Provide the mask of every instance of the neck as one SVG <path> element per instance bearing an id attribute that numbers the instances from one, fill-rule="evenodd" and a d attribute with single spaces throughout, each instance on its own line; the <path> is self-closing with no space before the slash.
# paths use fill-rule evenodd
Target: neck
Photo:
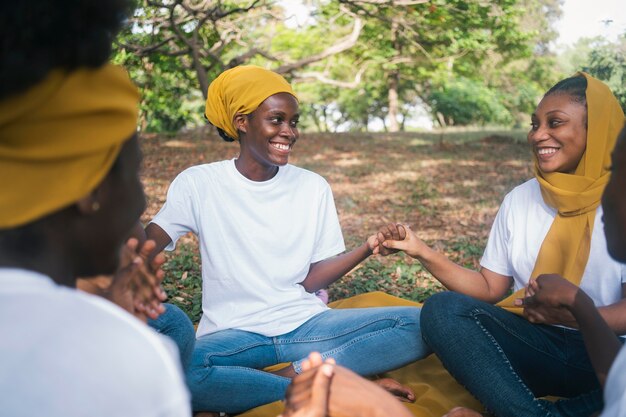
<path id="1" fill-rule="evenodd" d="M 272 178 L 278 173 L 279 167 L 274 165 L 262 166 L 264 165 L 246 163 L 245 159 L 240 156 L 235 161 L 235 165 L 237 169 L 241 174 L 247 178 L 252 181 L 261 182 L 269 180 Z"/>
<path id="2" fill-rule="evenodd" d="M 18 268 L 37 272 L 49 276 L 58 284 L 70 287 L 76 287 L 76 278 L 70 260 L 74 258 L 64 250 L 64 243 L 61 235 L 54 239 L 50 239 L 44 231 L 46 227 L 26 227 L 18 229 L 8 230 L 0 233 L 0 267 Z"/>

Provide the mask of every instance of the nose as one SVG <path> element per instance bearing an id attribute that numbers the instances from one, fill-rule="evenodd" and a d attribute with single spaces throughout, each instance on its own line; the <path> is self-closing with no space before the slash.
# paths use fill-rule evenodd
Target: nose
<path id="1" fill-rule="evenodd" d="M 285 127 L 281 130 L 281 134 L 285 137 L 289 138 L 291 140 L 296 140 L 298 137 L 299 133 L 297 127 L 292 126 L 289 124 L 285 124 Z"/>
<path id="2" fill-rule="evenodd" d="M 545 125 L 540 124 L 535 130 L 531 128 L 528 134 L 528 141 L 531 142 L 539 142 L 548 139 L 549 137 L 547 128 L 543 126 Z"/>

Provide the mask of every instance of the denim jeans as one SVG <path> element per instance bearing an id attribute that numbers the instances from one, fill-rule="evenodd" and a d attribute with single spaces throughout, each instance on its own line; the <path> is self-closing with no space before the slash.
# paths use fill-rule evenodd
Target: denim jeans
<path id="1" fill-rule="evenodd" d="M 499 417 L 516 416 L 588 416 L 602 409 L 602 391 L 586 351 L 580 331 L 552 326 L 533 324 L 521 317 L 493 305 L 453 292 L 444 292 L 432 296 L 424 304 L 421 317 L 421 324 L 424 340 L 433 349 L 449 372 L 492 412 Z M 554 403 L 536 398 L 549 395 L 565 398 Z"/>
<path id="2" fill-rule="evenodd" d="M 191 321 L 187 315 L 178 307 L 172 304 L 164 303 L 165 308 L 165 312 L 155 320 L 149 319 L 147 324 L 159 333 L 169 337 L 174 341 L 178 348 L 181 364 L 185 371 L 188 369 L 194 348 L 195 340 L 195 330 Z"/>
<path id="3" fill-rule="evenodd" d="M 422 341 L 419 325 L 420 308 L 415 307 L 380 307 L 382 308 L 333 309 L 320 313 L 289 333 L 273 337 L 232 329 L 203 336 L 197 339 L 191 365 L 187 375 L 195 411 L 218 411 L 237 413 L 283 398 L 291 379 L 261 371 L 265 367 L 290 361 L 296 373 L 300 371 L 301 362 L 312 351 L 319 351 L 324 358 L 332 357 L 340 364 L 362 375 L 371 375 L 395 369 L 425 356 L 430 352 Z"/>

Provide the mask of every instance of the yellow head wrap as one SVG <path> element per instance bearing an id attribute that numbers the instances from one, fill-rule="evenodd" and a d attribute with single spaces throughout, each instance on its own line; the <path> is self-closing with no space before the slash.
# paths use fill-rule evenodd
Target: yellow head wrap
<path id="1" fill-rule="evenodd" d="M 540 185 L 544 201 L 558 212 L 541 246 L 531 277 L 535 278 L 543 273 L 554 273 L 562 276 L 574 284 L 579 285 L 587 263 L 596 210 L 600 204 L 603 191 L 609 179 L 610 155 L 625 120 L 623 111 L 617 99 L 604 83 L 585 73 L 578 73 L 587 79 L 586 95 L 588 120 L 586 149 L 574 174 L 558 173 L 541 173 L 535 156 L 534 173 Z M 501 306 L 510 306 L 515 298 L 523 297 L 524 290 L 522 289 L 501 302 Z M 521 312 L 520 308 L 513 312 Z"/>
<path id="2" fill-rule="evenodd" d="M 253 65 L 246 65 L 232 68 L 221 73 L 210 85 L 208 89 L 205 114 L 210 123 L 224 131 L 229 136 L 234 139 L 238 139 L 238 133 L 233 123 L 236 113 L 245 114 L 252 113 L 265 99 L 277 93 L 286 92 L 297 98 L 289 83 L 280 75 L 272 71 Z"/>
<path id="3" fill-rule="evenodd" d="M 0 178 L 4 179 L 0 191 L 0 228 L 14 228 L 28 223 L 63 208 L 87 195 L 103 180 L 116 158 L 123 142 L 131 137 L 136 129 L 138 93 L 124 69 L 108 64 L 97 69 L 81 69 L 70 72 L 55 69 L 41 82 L 25 92 L 0 101 Z"/>

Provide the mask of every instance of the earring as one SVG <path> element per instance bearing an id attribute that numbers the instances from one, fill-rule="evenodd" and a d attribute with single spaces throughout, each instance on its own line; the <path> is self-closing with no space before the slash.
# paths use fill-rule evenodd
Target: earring
<path id="1" fill-rule="evenodd" d="M 100 207 L 100 203 L 98 201 L 94 201 L 91 207 L 93 212 L 95 212 L 99 211 Z"/>

